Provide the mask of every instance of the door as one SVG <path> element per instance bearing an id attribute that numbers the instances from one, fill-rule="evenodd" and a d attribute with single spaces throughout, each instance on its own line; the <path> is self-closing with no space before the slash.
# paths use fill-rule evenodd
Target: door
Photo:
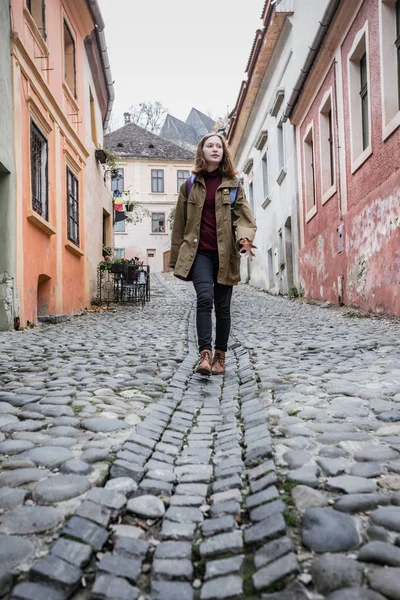
<path id="1" fill-rule="evenodd" d="M 148 264 L 150 268 L 150 272 L 156 272 L 156 250 L 154 249 L 147 249 L 147 264 Z"/>

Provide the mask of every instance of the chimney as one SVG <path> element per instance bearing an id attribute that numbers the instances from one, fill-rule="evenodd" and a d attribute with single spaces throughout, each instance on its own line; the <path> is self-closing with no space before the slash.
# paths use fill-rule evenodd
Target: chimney
<path id="1" fill-rule="evenodd" d="M 125 125 L 131 122 L 131 116 L 129 112 L 125 112 L 124 115 L 124 121 Z"/>

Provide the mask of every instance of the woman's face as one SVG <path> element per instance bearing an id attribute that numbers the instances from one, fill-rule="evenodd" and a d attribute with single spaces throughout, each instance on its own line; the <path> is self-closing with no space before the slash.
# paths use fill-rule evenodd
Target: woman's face
<path id="1" fill-rule="evenodd" d="M 203 146 L 203 153 L 204 159 L 207 163 L 211 165 L 215 165 L 215 169 L 219 165 L 223 158 L 223 146 L 221 140 L 218 136 L 210 136 L 205 142 Z"/>

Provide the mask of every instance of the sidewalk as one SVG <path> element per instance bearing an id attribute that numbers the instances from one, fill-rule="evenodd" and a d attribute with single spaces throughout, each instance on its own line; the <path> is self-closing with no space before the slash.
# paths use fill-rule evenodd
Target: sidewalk
<path id="1" fill-rule="evenodd" d="M 272 297 L 242 285 L 234 291 L 233 326 L 226 378 L 204 378 L 193 373 L 196 353 L 192 286 L 168 276 L 152 281 L 152 301 L 144 307 L 119 307 L 116 313 L 89 314 L 64 324 L 32 331 L 1 334 L 0 342 L 0 589 L 5 597 L 44 600 L 99 598 L 109 600 L 157 599 L 168 600 L 240 598 L 359 600 L 400 597 L 400 327 L 386 320 L 348 319 L 330 310 Z"/>

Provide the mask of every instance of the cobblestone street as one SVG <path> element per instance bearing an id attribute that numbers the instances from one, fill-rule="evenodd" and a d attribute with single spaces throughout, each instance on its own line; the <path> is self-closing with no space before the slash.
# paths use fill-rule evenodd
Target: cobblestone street
<path id="1" fill-rule="evenodd" d="M 58 325 L 0 335 L 0 597 L 24 600 L 138 600 L 215 600 L 222 599 L 319 600 L 400 600 L 400 326 L 393 321 L 375 318 L 356 318 L 356 314 L 271 296 L 244 285 L 234 289 L 233 326 L 225 378 L 205 378 L 193 373 L 197 357 L 193 287 L 169 276 L 152 276 L 152 300 L 143 307 L 118 306 L 114 312 L 88 313 Z"/>

